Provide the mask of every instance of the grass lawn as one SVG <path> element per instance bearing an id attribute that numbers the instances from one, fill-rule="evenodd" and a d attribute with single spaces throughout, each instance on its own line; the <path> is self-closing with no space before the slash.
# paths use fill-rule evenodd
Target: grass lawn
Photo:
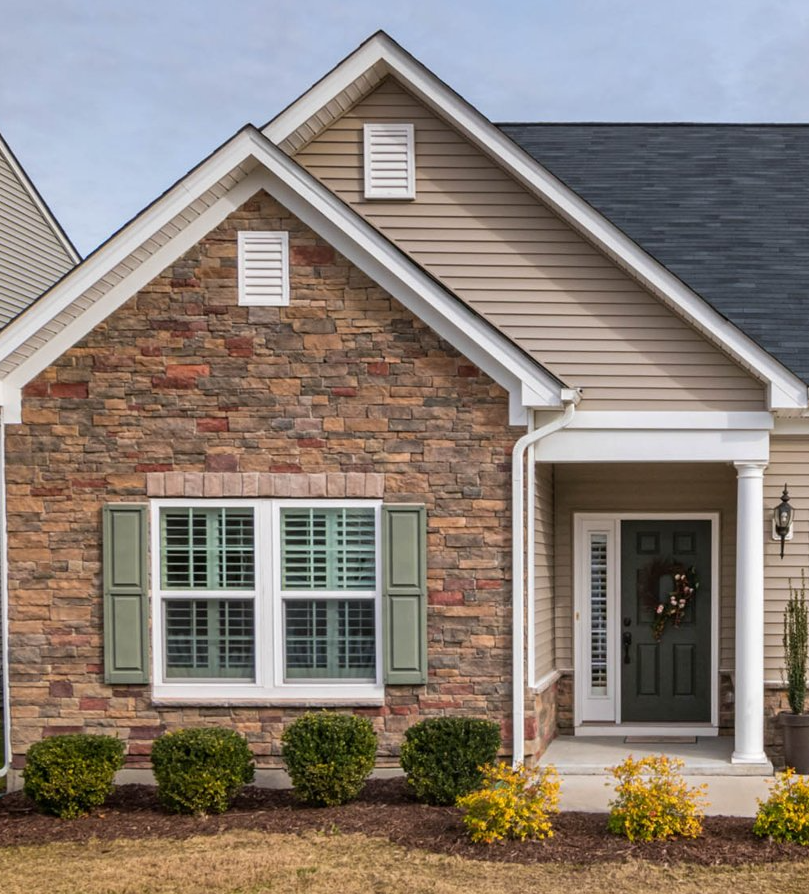
<path id="1" fill-rule="evenodd" d="M 807 863 L 784 863 L 735 868 L 654 865 L 642 862 L 597 864 L 588 867 L 492 863 L 402 849 L 384 839 L 360 835 L 322 834 L 284 835 L 245 831 L 230 831 L 217 835 L 178 840 L 122 840 L 0 848 L 0 890 L 5 894 L 69 894 L 146 894 L 260 894 L 264 892 L 306 892 L 310 894 L 450 894 L 483 891 L 487 894 L 500 894 L 581 891 L 589 894 L 650 892 L 716 894 L 734 891 L 744 894 L 796 894 L 807 891 Z"/>

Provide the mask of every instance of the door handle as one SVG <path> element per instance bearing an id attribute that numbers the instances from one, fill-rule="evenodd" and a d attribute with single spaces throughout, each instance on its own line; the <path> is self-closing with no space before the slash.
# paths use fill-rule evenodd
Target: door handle
<path id="1" fill-rule="evenodd" d="M 624 652 L 623 661 L 626 665 L 630 663 L 630 649 L 632 642 L 632 635 L 628 630 L 622 634 L 622 643 Z"/>

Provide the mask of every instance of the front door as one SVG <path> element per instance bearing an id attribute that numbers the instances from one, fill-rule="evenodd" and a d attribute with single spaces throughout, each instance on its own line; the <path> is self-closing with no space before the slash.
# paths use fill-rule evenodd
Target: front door
<path id="1" fill-rule="evenodd" d="M 621 691 L 621 722 L 684 723 L 709 722 L 711 717 L 711 524 L 709 520 L 681 521 L 632 521 L 621 521 L 620 641 Z M 694 568 L 699 585 L 678 619 L 670 618 L 657 639 L 653 625 L 661 612 L 659 605 L 668 606 L 675 588 L 674 575 Z"/>

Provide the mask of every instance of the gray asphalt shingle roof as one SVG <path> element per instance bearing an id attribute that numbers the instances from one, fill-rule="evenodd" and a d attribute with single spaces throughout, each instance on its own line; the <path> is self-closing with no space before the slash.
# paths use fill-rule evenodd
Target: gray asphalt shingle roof
<path id="1" fill-rule="evenodd" d="M 805 381 L 809 383 L 809 125 L 593 124 L 500 124 L 500 129 L 720 312 Z"/>

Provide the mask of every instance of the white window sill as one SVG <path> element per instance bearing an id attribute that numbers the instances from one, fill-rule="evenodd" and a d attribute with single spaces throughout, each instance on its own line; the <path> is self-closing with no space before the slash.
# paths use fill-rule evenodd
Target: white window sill
<path id="1" fill-rule="evenodd" d="M 282 688 L 268 690 L 261 687 L 241 684 L 229 685 L 207 682 L 197 683 L 159 684 L 152 687 L 152 702 L 156 705 L 185 704 L 198 704 L 227 706 L 239 704 L 268 705 L 282 704 L 287 705 L 299 704 L 308 705 L 363 705 L 370 706 L 384 704 L 385 688 L 374 684 L 347 685 L 343 684 L 290 684 Z"/>

